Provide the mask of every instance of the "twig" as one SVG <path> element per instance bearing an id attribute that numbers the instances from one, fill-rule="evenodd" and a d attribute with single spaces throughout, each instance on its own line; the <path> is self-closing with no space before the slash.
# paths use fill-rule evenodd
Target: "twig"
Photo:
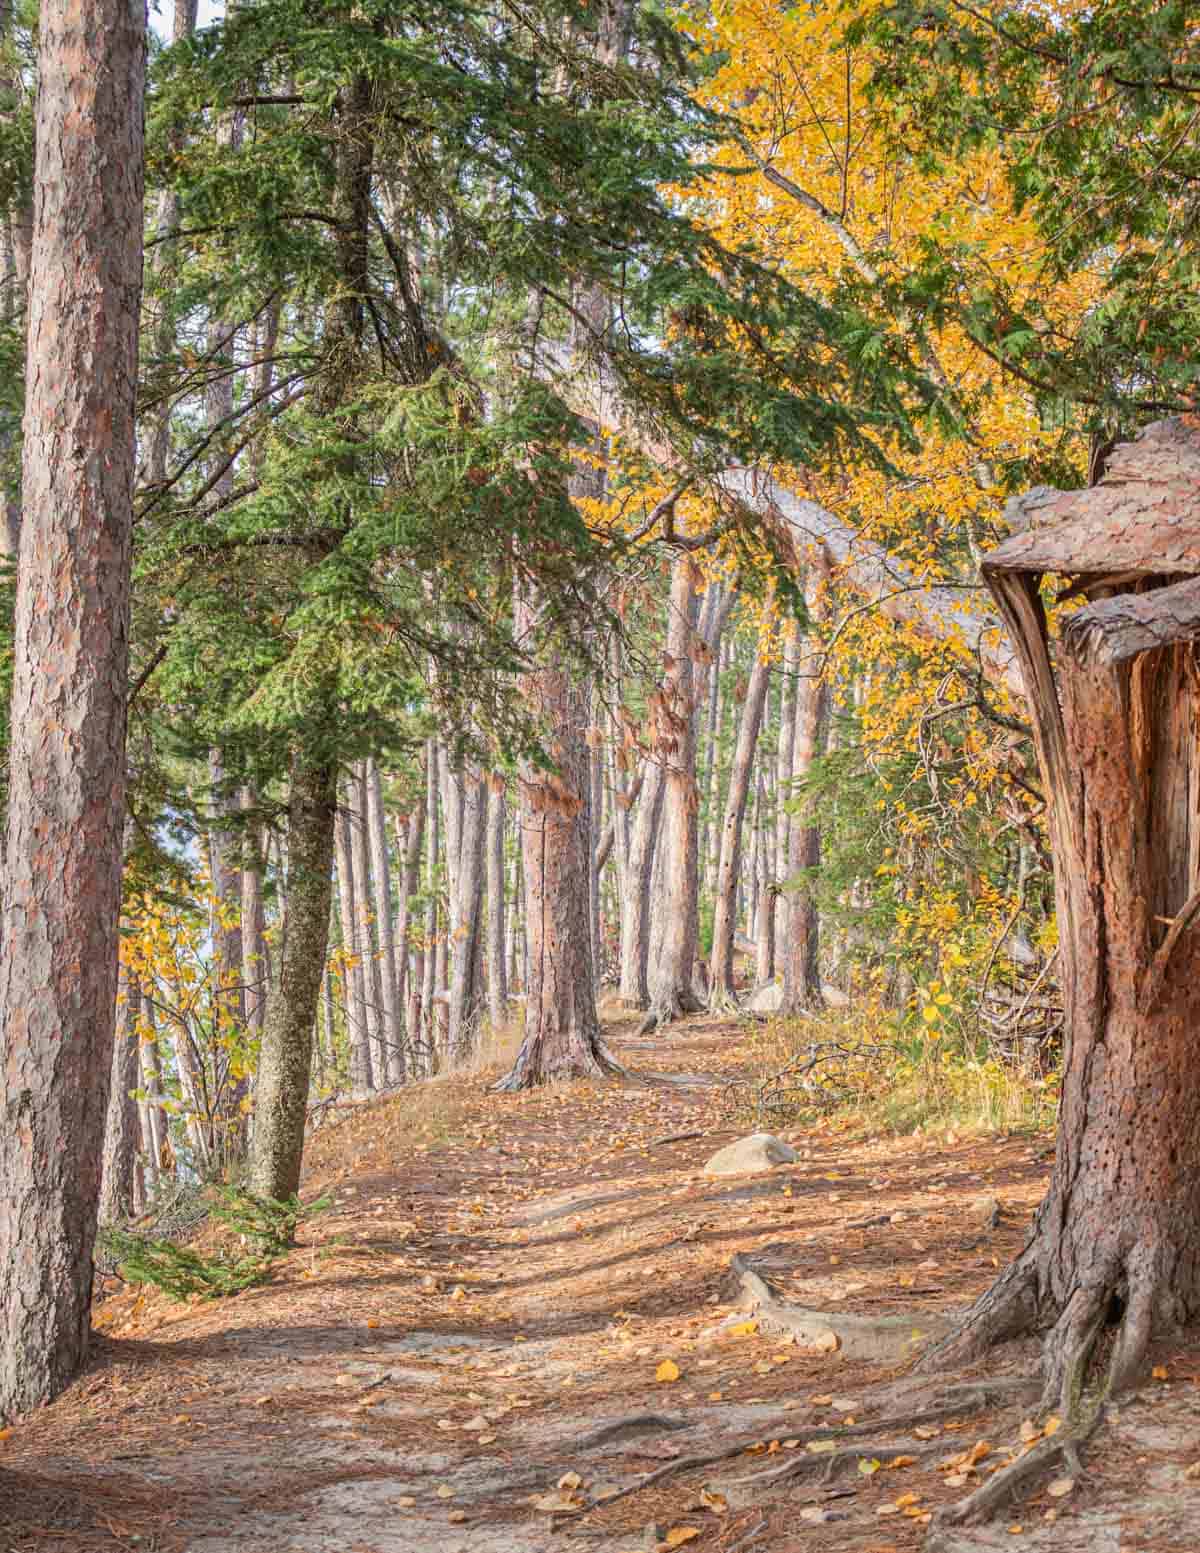
<path id="1" fill-rule="evenodd" d="M 701 1138 L 705 1135 L 700 1129 L 667 1135 L 653 1140 L 645 1146 L 649 1148 L 655 1148 L 678 1142 L 689 1141 Z"/>
<path id="2" fill-rule="evenodd" d="M 763 1518 L 744 1536 L 730 1546 L 726 1553 L 737 1553 L 758 1537 L 767 1527 L 767 1520 Z"/>

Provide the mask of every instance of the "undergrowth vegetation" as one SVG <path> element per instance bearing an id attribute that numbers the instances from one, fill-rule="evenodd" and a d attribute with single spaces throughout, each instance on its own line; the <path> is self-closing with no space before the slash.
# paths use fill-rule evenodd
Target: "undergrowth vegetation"
<path id="1" fill-rule="evenodd" d="M 947 1023 L 940 1030 L 899 1016 L 879 1004 L 860 1003 L 800 1019 L 775 1019 L 749 1033 L 740 1050 L 747 1074 L 729 1089 L 727 1101 L 732 1120 L 769 1129 L 808 1124 L 821 1117 L 834 1117 L 873 1132 L 910 1133 L 915 1131 L 998 1132 L 1037 1131 L 1054 1125 L 1059 1073 L 999 1057 L 984 1038 Z"/>

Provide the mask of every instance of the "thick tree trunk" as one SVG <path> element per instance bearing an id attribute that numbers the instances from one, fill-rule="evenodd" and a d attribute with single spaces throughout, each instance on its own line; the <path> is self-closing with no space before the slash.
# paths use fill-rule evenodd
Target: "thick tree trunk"
<path id="1" fill-rule="evenodd" d="M 693 562 L 685 555 L 676 560 L 672 573 L 666 652 L 668 667 L 658 710 L 661 731 L 659 743 L 666 766 L 663 848 L 664 876 L 663 943 L 652 980 L 651 1009 L 641 1028 L 644 1032 L 701 1008 L 693 987 L 698 938 L 698 792 L 696 780 L 695 669 L 693 654 L 696 602 Z"/>
<path id="2" fill-rule="evenodd" d="M 34 218 L 29 306 L 21 533 L 16 604 L 0 1001 L 4 1021 L 0 1146 L 0 1306 L 6 1317 L 0 1352 L 0 1421 L 48 1400 L 64 1387 L 86 1357 L 102 1149 L 113 1047 L 124 808 L 130 557 L 142 233 L 145 12 L 123 0 L 44 0 L 40 8 Z"/>
<path id="3" fill-rule="evenodd" d="M 488 812 L 487 859 L 487 971 L 489 1019 L 493 1030 L 499 1030 L 507 1020 L 508 990 L 506 963 L 505 835 L 506 825 L 506 806 L 503 779 L 497 774 L 491 783 Z"/>
<path id="4" fill-rule="evenodd" d="M 1056 676 L 1051 669 L 1039 588 L 1041 567 L 1053 563 L 1053 532 L 1006 544 L 984 569 L 1018 646 L 1030 697 L 1055 859 L 1060 975 L 1067 1030 L 1056 1159 L 1051 1183 L 1024 1251 L 925 1363 L 959 1363 L 1020 1332 L 1049 1329 L 1042 1351 L 1048 1397 L 1078 1412 L 1083 1378 L 1105 1323 L 1117 1323 L 1103 1395 L 1135 1380 L 1149 1342 L 1200 1318 L 1200 931 L 1200 766 L 1195 639 L 1200 635 L 1200 578 L 1161 587 L 1159 578 L 1115 584 L 1140 590 L 1107 598 L 1066 617 L 1058 644 Z M 1123 469 L 1097 504 L 1093 543 L 1103 547 L 1104 500 L 1113 500 L 1115 545 L 1136 528 L 1137 489 Z M 1169 536 L 1142 538 L 1145 571 L 1163 567 L 1161 553 L 1185 554 L 1195 566 L 1198 546 L 1181 552 L 1185 521 L 1171 515 Z M 1162 479 L 1143 496 L 1154 513 L 1171 514 L 1169 479 Z M 1184 510 L 1194 510 L 1194 482 Z"/>
<path id="5" fill-rule="evenodd" d="M 249 1178 L 252 1190 L 271 1199 L 286 1200 L 299 1190 L 311 1072 L 315 1015 L 327 953 L 331 900 L 331 876 L 337 808 L 337 772 L 332 764 L 306 765 L 297 760 L 290 783 L 288 817 L 288 935 L 267 1011 L 260 1054 Z"/>
<path id="6" fill-rule="evenodd" d="M 378 959 L 381 1001 L 381 1039 L 386 1083 L 393 1086 L 403 1084 L 405 1077 L 404 1052 L 401 1005 L 398 1001 L 398 980 L 391 892 L 391 870 L 381 778 L 376 760 L 364 761 L 365 814 L 374 892 L 374 910 L 379 953 Z"/>
<path id="7" fill-rule="evenodd" d="M 524 1038 L 513 1069 L 496 1087 L 514 1091 L 561 1079 L 603 1076 L 619 1070 L 601 1042 L 596 1006 L 589 925 L 590 826 L 588 749 L 585 740 L 587 697 L 558 662 L 551 661 L 523 681 L 528 703 L 543 717 L 552 734 L 559 769 L 551 774 L 526 762 L 520 773 L 521 825 L 529 964 L 526 988 Z"/>
<path id="8" fill-rule="evenodd" d="M 769 665 L 756 654 L 742 711 L 722 826 L 720 859 L 717 878 L 710 973 L 710 1009 L 726 1008 L 736 1003 L 734 980 L 734 949 L 737 897 L 741 863 L 742 834 L 749 789 L 770 677 Z"/>
<path id="9" fill-rule="evenodd" d="M 112 1074 L 103 1150 L 99 1223 L 116 1224 L 134 1217 L 136 1166 L 140 1145 L 140 1127 L 139 1108 L 135 1093 L 139 1086 L 140 1072 L 138 1027 L 140 1011 L 140 993 L 137 982 L 122 971 L 112 1065 Z"/>

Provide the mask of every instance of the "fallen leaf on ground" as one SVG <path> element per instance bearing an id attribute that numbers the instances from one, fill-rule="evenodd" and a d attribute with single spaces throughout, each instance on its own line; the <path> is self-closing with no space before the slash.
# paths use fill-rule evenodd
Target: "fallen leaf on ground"
<path id="1" fill-rule="evenodd" d="M 667 1383 L 677 1381 L 680 1377 L 681 1372 L 678 1366 L 673 1360 L 668 1359 L 662 1361 L 658 1366 L 655 1373 L 656 1380 L 661 1383 Z"/>
<path id="2" fill-rule="evenodd" d="M 1071 1493 L 1075 1486 L 1075 1480 L 1070 1477 L 1063 1477 L 1052 1480 L 1047 1486 L 1046 1492 L 1053 1498 L 1060 1498 L 1065 1497 Z"/>

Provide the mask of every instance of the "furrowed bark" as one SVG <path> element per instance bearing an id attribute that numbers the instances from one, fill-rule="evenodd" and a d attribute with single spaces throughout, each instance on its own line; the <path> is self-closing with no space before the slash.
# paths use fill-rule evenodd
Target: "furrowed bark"
<path id="1" fill-rule="evenodd" d="M 144 7 L 119 0 L 44 0 L 40 8 L 34 214 L 29 301 L 21 527 L 16 605 L 0 1003 L 4 1018 L 0 1068 L 3 1108 L 0 1136 L 0 1307 L 7 1317 L 0 1349 L 0 1421 L 49 1400 L 65 1386 L 86 1357 L 102 1150 L 113 1046 L 126 776 L 124 754 L 138 337 L 143 221 Z"/>

